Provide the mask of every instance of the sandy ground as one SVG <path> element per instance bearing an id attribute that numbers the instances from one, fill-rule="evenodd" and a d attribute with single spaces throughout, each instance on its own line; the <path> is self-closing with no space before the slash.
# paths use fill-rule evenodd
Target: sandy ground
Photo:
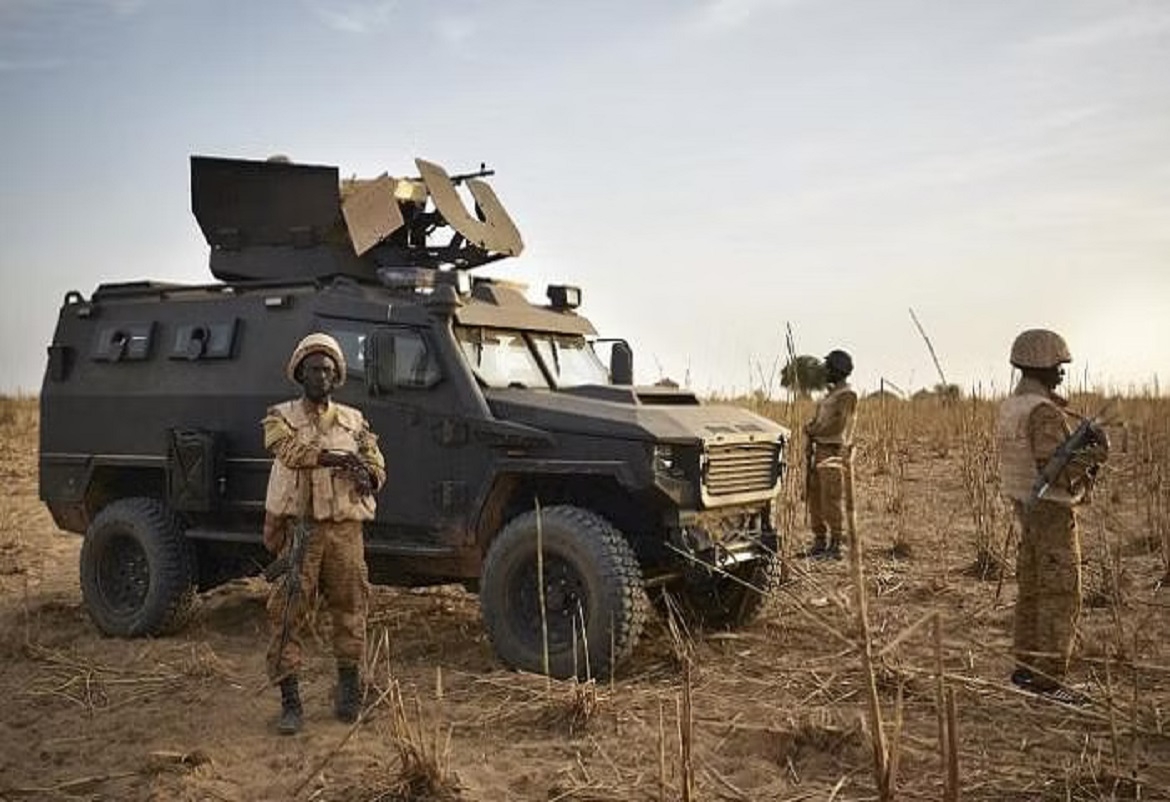
<path id="1" fill-rule="evenodd" d="M 331 718 L 332 665 L 322 641 L 311 652 L 304 683 L 307 728 L 295 738 L 273 733 L 279 694 L 263 685 L 264 581 L 237 581 L 203 596 L 194 622 L 177 637 L 131 641 L 101 637 L 81 604 L 77 573 L 80 538 L 57 530 L 36 495 L 36 402 L 25 400 L 0 415 L 0 470 L 7 493 L 0 520 L 0 799 L 86 800 L 411 799 L 403 758 L 445 770 L 450 797 L 466 800 L 876 800 L 865 675 L 856 649 L 853 594 L 847 564 L 792 563 L 793 578 L 770 600 L 761 619 L 741 632 L 697 638 L 689 684 L 666 627 L 653 622 L 633 660 L 613 682 L 598 686 L 555 683 L 501 669 L 483 635 L 476 597 L 452 587 L 418 591 L 377 588 L 372 599 L 369 714 L 352 729 Z M 1016 692 L 1006 683 L 1014 582 L 972 577 L 974 527 L 956 450 L 923 443 L 900 462 L 897 482 L 873 460 L 859 464 L 859 528 L 869 542 L 865 565 L 874 650 L 881 653 L 876 678 L 888 740 L 898 745 L 897 799 L 943 799 L 935 646 L 928 627 L 898 636 L 929 613 L 940 613 L 946 688 L 954 694 L 958 775 L 963 800 L 1170 799 L 1170 594 L 1160 588 L 1162 557 L 1142 536 L 1138 499 L 1127 496 L 1125 454 L 1117 458 L 1112 488 L 1085 514 L 1086 602 L 1076 674 L 1094 704 L 1077 710 Z M 679 728 L 688 690 L 693 726 Z M 690 758 L 683 760 L 679 733 L 690 736 Z"/>

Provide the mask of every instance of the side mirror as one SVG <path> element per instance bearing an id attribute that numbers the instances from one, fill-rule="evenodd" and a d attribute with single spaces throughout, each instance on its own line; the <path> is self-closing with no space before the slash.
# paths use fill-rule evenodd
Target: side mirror
<path id="1" fill-rule="evenodd" d="M 610 380 L 613 385 L 633 385 L 633 358 L 632 349 L 625 340 L 617 340 L 613 342 L 610 354 Z"/>
<path id="2" fill-rule="evenodd" d="M 380 329 L 372 332 L 365 338 L 363 346 L 363 357 L 367 390 L 370 395 L 375 396 L 389 394 L 395 387 L 396 368 L 395 337 L 392 331 Z"/>

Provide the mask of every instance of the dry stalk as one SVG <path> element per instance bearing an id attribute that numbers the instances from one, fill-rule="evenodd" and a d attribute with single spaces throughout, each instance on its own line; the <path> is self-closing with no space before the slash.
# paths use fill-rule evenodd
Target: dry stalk
<path id="1" fill-rule="evenodd" d="M 204 678 L 217 675 L 228 676 L 209 647 L 205 653 L 197 648 L 192 653 L 191 660 L 178 668 L 159 662 L 151 669 L 122 668 L 90 662 L 83 658 L 45 647 L 33 642 L 24 644 L 24 652 L 30 659 L 48 666 L 27 693 L 31 696 L 53 696 L 65 699 L 81 707 L 91 714 L 100 709 L 107 711 L 118 709 L 170 692 L 190 678 Z"/>
<path id="2" fill-rule="evenodd" d="M 1114 689 L 1112 671 L 1111 650 L 1107 647 L 1104 659 L 1105 663 L 1104 667 L 1106 684 L 1105 689 L 1108 709 L 1110 740 L 1113 770 L 1116 775 L 1120 772 L 1120 749 L 1116 718 L 1116 712 L 1114 702 Z"/>
<path id="3" fill-rule="evenodd" d="M 694 798 L 694 779 L 695 775 L 693 759 L 694 725 L 692 702 L 692 685 L 691 662 L 688 656 L 683 665 L 683 682 L 677 708 L 677 721 L 680 750 L 680 780 L 681 790 L 680 799 L 684 802 L 691 802 Z"/>
<path id="4" fill-rule="evenodd" d="M 599 709 L 601 701 L 595 680 L 591 679 L 581 681 L 572 677 L 559 684 L 563 686 L 563 694 L 556 694 L 546 691 L 544 705 L 540 717 L 543 725 L 553 729 L 562 730 L 572 737 L 585 730 Z"/>
<path id="5" fill-rule="evenodd" d="M 946 786 L 949 794 L 946 798 L 946 802 L 958 802 L 960 795 L 960 776 L 958 756 L 957 711 L 956 697 L 954 690 L 948 688 L 946 695 L 947 741 L 947 781 Z"/>
<path id="6" fill-rule="evenodd" d="M 406 800 L 438 800 L 458 797 L 458 783 L 450 769 L 450 744 L 452 729 L 449 725 L 445 732 L 438 722 L 428 729 L 419 701 L 415 699 L 413 719 L 408 713 L 400 691 L 396 684 L 388 700 L 391 714 L 390 725 L 390 740 L 401 762 L 395 782 L 395 790 Z"/>
<path id="7" fill-rule="evenodd" d="M 316 763 L 311 771 L 305 775 L 289 795 L 289 799 L 295 799 L 325 768 L 343 749 L 352 737 L 365 722 L 368 708 L 363 703 L 357 719 L 348 729 L 343 737 Z M 390 676 L 389 667 L 389 634 L 383 627 L 374 641 L 375 645 L 373 652 L 367 654 L 362 673 L 371 678 L 381 658 L 384 654 L 387 668 L 387 676 L 385 686 L 371 707 L 377 707 L 392 693 L 396 691 L 396 684 Z"/>
<path id="8" fill-rule="evenodd" d="M 894 536 L 891 545 L 891 556 L 900 559 L 909 558 L 913 553 L 907 536 L 909 529 L 907 515 L 906 478 L 907 456 L 903 453 L 897 453 L 892 470 L 887 471 L 885 485 L 886 490 L 885 511 L 894 517 L 893 528 Z"/>
<path id="9" fill-rule="evenodd" d="M 970 573 L 982 579 L 1000 578 L 1004 572 L 1006 561 L 1004 555 L 997 553 L 996 544 L 1004 511 L 998 496 L 998 459 L 992 421 L 988 413 L 993 408 L 978 399 L 971 399 L 970 413 L 960 419 L 960 468 L 965 495 L 975 532 L 975 560 Z"/>
<path id="10" fill-rule="evenodd" d="M 663 706 L 661 698 L 658 698 L 658 738 L 659 742 L 658 765 L 658 780 L 659 802 L 666 802 L 667 798 L 666 741 Z"/>
<path id="11" fill-rule="evenodd" d="M 933 631 L 936 686 L 936 702 L 939 754 L 944 780 L 944 802 L 954 802 L 957 790 L 950 785 L 950 757 L 949 753 L 951 744 L 948 734 L 948 722 L 946 711 L 947 690 L 944 675 L 942 626 L 941 613 L 934 612 Z"/>
<path id="12" fill-rule="evenodd" d="M 894 790 L 889 749 L 887 745 L 877 687 L 876 670 L 873 654 L 872 641 L 868 618 L 867 596 L 862 565 L 861 542 L 854 531 L 850 530 L 849 556 L 850 566 L 856 597 L 857 625 L 861 638 L 861 661 L 866 680 L 870 734 L 874 764 L 874 775 L 881 802 L 893 802 Z"/>
<path id="13" fill-rule="evenodd" d="M 900 675 L 895 704 L 893 731 L 890 739 L 889 756 L 889 782 L 891 789 L 896 789 L 897 785 L 899 764 L 901 753 L 901 737 L 904 724 L 904 677 Z"/>
<path id="14" fill-rule="evenodd" d="M 918 331 L 926 345 L 939 377 L 941 385 L 944 389 L 948 387 L 948 383 L 932 343 L 925 330 L 922 326 L 912 307 L 910 308 L 909 313 Z"/>

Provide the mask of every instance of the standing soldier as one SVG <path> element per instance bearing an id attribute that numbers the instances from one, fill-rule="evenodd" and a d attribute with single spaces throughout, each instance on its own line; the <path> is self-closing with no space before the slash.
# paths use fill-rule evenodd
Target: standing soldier
<path id="1" fill-rule="evenodd" d="M 362 537 L 362 521 L 374 519 L 376 492 L 385 482 L 385 464 L 373 433 L 359 410 L 331 401 L 331 393 L 346 380 L 346 362 L 335 338 L 318 332 L 303 338 L 287 363 L 287 377 L 302 387 L 302 397 L 271 407 L 263 420 L 264 446 L 274 457 L 267 490 L 264 542 L 269 551 L 291 558 L 288 572 L 269 597 L 268 608 L 272 632 L 267 654 L 267 670 L 271 681 L 280 683 L 282 707 L 278 728 L 282 734 L 295 734 L 302 726 L 302 709 L 297 680 L 303 649 L 302 635 L 306 615 L 313 609 L 318 591 L 324 594 L 331 614 L 333 648 L 339 679 L 334 711 L 340 720 L 353 723 L 358 716 L 361 698 L 359 669 L 364 655 L 368 585 Z"/>
<path id="2" fill-rule="evenodd" d="M 1017 565 L 1018 596 L 1014 616 L 1014 651 L 1017 663 L 1010 680 L 1019 687 L 1069 703 L 1079 698 L 1062 685 L 1070 660 L 1081 598 L 1080 547 L 1074 507 L 1082 502 L 1098 468 L 1108 457 L 1108 441 L 1102 429 L 1091 425 L 1088 446 L 1076 452 L 1038 499 L 1036 490 L 1040 473 L 1072 433 L 1065 407 L 1068 402 L 1054 392 L 1065 376 L 1063 365 L 1072 359 L 1063 337 L 1046 329 L 1023 331 L 1012 344 L 1010 362 L 1022 375 L 1013 392 L 1001 403 L 997 427 L 1002 493 L 1011 501 L 1021 531 Z"/>
<path id="3" fill-rule="evenodd" d="M 833 350 L 824 359 L 829 392 L 817 403 L 814 418 L 804 425 L 809 453 L 806 463 L 806 484 L 808 512 L 814 541 L 807 555 L 818 558 L 840 559 L 842 538 L 847 513 L 852 515 L 852 455 L 857 399 L 856 393 L 846 381 L 853 369 L 852 357 L 844 350 Z"/>

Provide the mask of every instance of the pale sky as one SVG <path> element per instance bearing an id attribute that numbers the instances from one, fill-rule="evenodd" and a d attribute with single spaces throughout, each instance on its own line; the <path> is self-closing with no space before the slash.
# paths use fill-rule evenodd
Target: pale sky
<path id="1" fill-rule="evenodd" d="M 522 257 L 485 268 L 486 273 L 528 282 L 535 301 L 549 282 L 581 285 L 584 312 L 604 335 L 630 339 L 639 380 L 670 376 L 704 392 L 734 393 L 763 388 L 784 351 L 784 326 L 792 323 L 798 352 L 821 356 L 836 346 L 854 354 L 857 386 L 872 391 L 883 376 L 909 391 L 937 382 L 934 366 L 907 310 L 914 307 L 951 382 L 1001 391 L 1009 380 L 1006 352 L 1019 329 L 1042 326 L 1064 333 L 1074 354 L 1073 379 L 1122 390 L 1166 382 L 1170 353 L 1170 3 L 1163 0 L 615 0 L 563 3 L 522 0 L 191 1 L 173 0 L 0 0 L 0 392 L 38 391 L 60 302 L 69 289 L 88 295 L 103 281 L 210 282 L 206 245 L 190 212 L 188 158 L 193 154 L 259 159 L 278 152 L 298 162 L 337 165 L 343 176 L 410 175 L 417 155 L 461 173 L 485 162 L 497 172 L 491 183 L 517 223 L 528 247 Z"/>

